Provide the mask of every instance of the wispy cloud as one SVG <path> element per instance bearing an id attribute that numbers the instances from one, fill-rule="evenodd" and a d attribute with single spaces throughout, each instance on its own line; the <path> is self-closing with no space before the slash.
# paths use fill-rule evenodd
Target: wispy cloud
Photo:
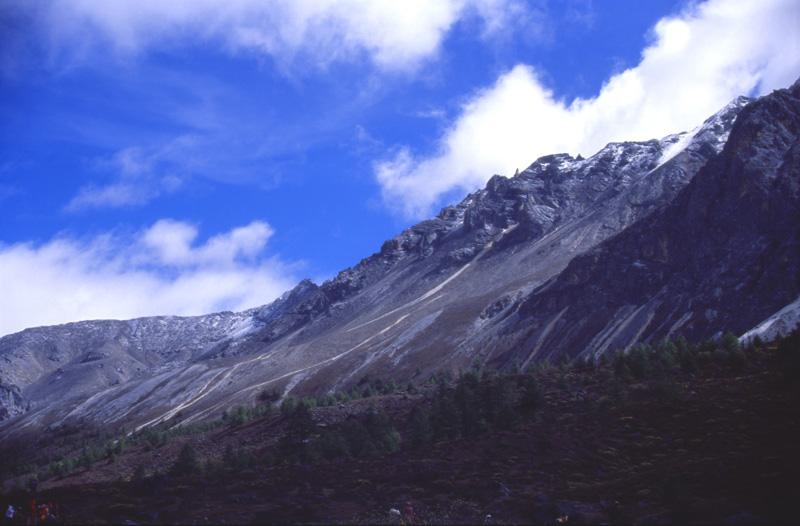
<path id="1" fill-rule="evenodd" d="M 58 237 L 42 244 L 24 243 L 0 246 L 0 284 L 6 305 L 13 305 L 0 319 L 0 336 L 32 326 L 57 324 L 88 319 L 109 318 L 125 319 L 158 314 L 196 315 L 224 310 L 241 310 L 267 303 L 296 284 L 298 266 L 264 254 L 267 244 L 274 231 L 267 223 L 257 221 L 214 236 L 202 243 L 197 243 L 199 232 L 195 225 L 166 218 L 135 234 L 106 233 L 89 238 Z"/>
<path id="2" fill-rule="evenodd" d="M 98 49 L 109 47 L 119 53 L 136 53 L 151 47 L 178 46 L 188 38 L 219 41 L 233 52 L 244 52 L 270 56 L 279 64 L 323 66 L 337 61 L 359 59 L 366 55 L 382 70 L 409 70 L 438 52 L 444 36 L 458 20 L 471 17 L 484 21 L 484 37 L 501 33 L 528 12 L 527 3 L 517 0 L 407 0 L 402 2 L 365 0 L 207 0 L 117 0 L 113 2 L 62 0 L 50 0 L 44 9 L 38 9 L 38 16 L 46 21 L 49 37 L 58 50 L 72 54 L 89 54 Z"/>
<path id="3" fill-rule="evenodd" d="M 101 159 L 96 163 L 99 170 L 111 174 L 111 182 L 104 185 L 90 183 L 80 188 L 76 196 L 72 198 L 65 208 L 67 211 L 74 212 L 92 208 L 112 208 L 143 205 L 163 194 L 177 191 L 183 184 L 184 176 L 178 175 L 186 170 L 173 157 L 176 142 L 187 141 L 175 141 L 168 146 L 146 152 L 142 147 L 128 147 L 105 159 Z"/>
<path id="4" fill-rule="evenodd" d="M 741 2 L 734 0 L 713 0 L 692 5 L 679 15 L 661 20 L 652 31 L 652 42 L 643 52 L 640 64 L 612 76 L 594 99 L 559 100 L 545 85 L 534 67 L 521 64 L 500 76 L 494 85 L 475 93 L 440 139 L 436 154 L 422 157 L 406 147 L 398 147 L 385 159 L 375 164 L 375 174 L 386 204 L 405 216 L 419 218 L 429 214 L 442 197 L 457 192 L 465 193 L 481 186 L 494 173 L 512 174 L 516 168 L 523 168 L 541 155 L 558 152 L 591 155 L 610 141 L 650 139 L 689 129 L 740 94 L 762 94 L 791 84 L 800 72 L 800 34 L 797 30 L 800 6 L 795 0 L 767 0 L 760 2 Z"/>

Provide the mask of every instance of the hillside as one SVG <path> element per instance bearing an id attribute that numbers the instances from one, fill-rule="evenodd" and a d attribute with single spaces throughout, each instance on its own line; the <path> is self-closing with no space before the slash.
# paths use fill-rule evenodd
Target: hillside
<path id="1" fill-rule="evenodd" d="M 298 430 L 292 411 L 230 422 L 208 431 L 159 440 L 134 442 L 112 455 L 39 482 L 37 497 L 68 505 L 68 520 L 83 523 L 299 523 L 390 523 L 388 510 L 410 501 L 423 523 L 480 522 L 489 513 L 496 524 L 551 522 L 568 514 L 570 523 L 636 522 L 705 523 L 787 523 L 793 519 L 800 465 L 800 425 L 796 410 L 800 397 L 800 331 L 775 346 L 754 345 L 740 352 L 734 338 L 688 346 L 684 340 L 635 349 L 630 355 L 602 361 L 540 366 L 530 372 L 499 375 L 491 371 L 466 371 L 442 388 L 443 375 L 423 384 L 417 394 L 405 390 L 315 408 L 304 445 L 291 446 Z M 369 431 L 378 418 L 385 418 L 398 442 L 354 455 L 352 442 L 329 461 L 313 450 L 324 438 L 359 422 Z M 3 466 L 36 457 L 56 459 L 81 437 L 62 428 L 59 442 L 52 432 L 29 437 L 31 442 L 3 452 Z M 495 386 L 511 386 L 508 413 L 500 395 L 497 413 L 487 412 L 489 396 L 449 413 L 457 416 L 455 427 L 449 427 L 435 416 L 444 396 L 457 402 L 471 393 L 500 393 Z M 188 442 L 205 468 L 201 475 L 164 476 Z M 23 487 L 31 473 L 7 480 L 2 502 L 22 504 L 31 496 Z M 422 408 L 431 421 L 430 442 L 420 438 L 414 420 Z M 397 389 L 387 380 L 363 379 L 361 391 Z M 469 428 L 470 414 L 479 414 L 485 423 Z M 541 398 L 530 388 L 533 377 L 541 388 Z M 74 449 L 66 457 L 83 454 Z M 108 440 L 114 433 L 93 440 Z"/>
<path id="2" fill-rule="evenodd" d="M 361 377 L 390 371 L 403 384 L 418 374 L 472 367 L 475 363 L 502 371 L 564 356 L 596 356 L 666 337 L 700 338 L 730 330 L 742 335 L 798 299 L 799 255 L 800 83 L 755 100 L 739 97 L 694 130 L 648 141 L 612 143 L 587 159 L 563 154 L 544 156 L 513 177 L 493 176 L 484 188 L 385 242 L 379 251 L 320 285 L 305 280 L 270 304 L 240 313 L 226 312 L 188 318 L 160 317 L 121 321 L 93 321 L 30 329 L 0 339 L 0 433 L 8 437 L 21 429 L 68 425 L 80 421 L 141 428 L 179 417 L 185 425 L 212 421 L 238 405 L 253 405 L 262 389 L 279 389 L 294 396 L 322 395 L 352 388 Z"/>

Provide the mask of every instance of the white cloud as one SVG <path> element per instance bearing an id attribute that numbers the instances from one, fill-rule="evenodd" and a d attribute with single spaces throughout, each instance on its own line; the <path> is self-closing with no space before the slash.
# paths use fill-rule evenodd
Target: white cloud
<path id="1" fill-rule="evenodd" d="M 161 314 L 196 315 L 225 310 L 241 310 L 267 303 L 296 284 L 295 267 L 263 254 L 273 230 L 268 224 L 258 221 L 212 237 L 202 244 L 195 244 L 199 232 L 195 226 L 167 218 L 132 236 L 105 234 L 89 239 L 60 237 L 39 245 L 28 243 L 0 246 L 0 285 L 4 315 L 0 319 L 0 336 L 30 327 L 90 319 L 122 319 Z"/>
<path id="2" fill-rule="evenodd" d="M 420 157 L 407 148 L 398 148 L 390 157 L 374 166 L 385 202 L 399 212 L 416 219 L 430 213 L 434 205 L 447 193 L 475 191 L 494 173 L 512 174 L 516 168 L 524 168 L 541 155 L 560 152 L 591 155 L 611 141 L 652 139 L 692 128 L 740 94 L 761 94 L 790 85 L 800 73 L 800 37 L 796 27 L 800 17 L 800 4 L 794 0 L 768 0 L 744 3 L 736 0 L 713 0 L 692 5 L 677 16 L 663 19 L 654 27 L 652 43 L 643 51 L 640 64 L 611 77 L 595 98 L 562 101 L 545 87 L 534 68 L 520 64 L 504 74 L 492 86 L 475 94 L 439 140 L 438 151 L 430 157 Z"/>
<path id="3" fill-rule="evenodd" d="M 300 57 L 318 65 L 340 60 L 350 60 L 365 53 L 380 67 L 391 70 L 413 68 L 421 61 L 437 53 L 445 34 L 461 18 L 475 16 L 484 21 L 484 34 L 488 36 L 520 19 L 526 11 L 525 3 L 518 0 L 442 0 L 435 2 L 427 0 L 271 0 L 130 0 L 51 0 L 45 15 L 52 43 L 85 53 L 96 47 L 96 37 L 120 52 L 137 52 L 152 46 L 177 45 L 188 37 L 221 40 L 230 50 L 241 50 L 269 55 L 285 65 Z"/>

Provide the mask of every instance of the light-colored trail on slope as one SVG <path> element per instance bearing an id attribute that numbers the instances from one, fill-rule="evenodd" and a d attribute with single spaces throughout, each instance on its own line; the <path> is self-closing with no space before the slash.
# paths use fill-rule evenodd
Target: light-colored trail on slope
<path id="1" fill-rule="evenodd" d="M 349 332 L 364 327 L 398 312 L 416 305 L 430 298 L 439 292 L 446 286 L 476 264 L 493 246 L 495 241 L 500 240 L 505 234 L 514 230 L 519 224 L 514 224 L 500 232 L 494 239 L 490 240 L 478 254 L 452 275 L 435 287 L 414 300 L 355 327 L 346 330 Z M 173 417 L 180 411 L 197 403 L 207 396 L 227 379 L 241 366 L 270 357 L 273 353 L 268 354 L 237 364 L 223 375 L 219 380 L 215 381 L 221 375 L 217 375 L 206 383 L 197 395 L 161 415 L 137 427 L 136 430 Z M 410 314 L 405 314 L 392 324 L 353 347 L 337 355 L 319 362 L 284 374 L 252 386 L 241 389 L 230 396 L 232 398 L 246 392 L 261 388 L 269 384 L 307 371 L 335 361 L 369 343 L 398 324 Z M 187 418 L 181 424 L 188 424 L 203 417 L 220 405 L 218 403 Z"/>
<path id="2" fill-rule="evenodd" d="M 257 384 L 243 388 L 229 396 L 232 398 L 248 391 L 256 390 L 272 383 L 307 371 L 335 361 L 369 343 L 374 339 L 383 334 L 404 320 L 408 315 L 402 316 L 390 326 L 385 328 L 379 332 L 344 352 L 319 362 L 284 374 Z M 182 424 L 187 424 L 200 419 L 219 406 L 219 403 L 208 408 L 193 415 L 182 422 Z"/>
<path id="3" fill-rule="evenodd" d="M 258 361 L 262 361 L 268 359 L 274 353 L 266 353 L 268 354 L 258 356 L 252 359 L 235 365 L 227 371 L 221 371 L 212 378 L 206 382 L 197 394 L 191 398 L 166 412 L 158 417 L 136 427 L 131 433 L 135 432 L 143 428 L 174 417 L 177 413 L 197 403 L 201 400 L 206 397 L 233 375 L 236 370 L 245 365 Z"/>
<path id="4" fill-rule="evenodd" d="M 485 255 L 493 246 L 495 241 L 500 239 L 507 233 L 514 230 L 519 224 L 514 224 L 500 232 L 495 239 L 489 241 L 480 252 L 461 268 L 441 283 L 432 289 L 416 299 L 355 327 L 347 329 L 348 332 L 359 329 L 400 311 L 416 305 L 436 294 L 471 267 Z"/>

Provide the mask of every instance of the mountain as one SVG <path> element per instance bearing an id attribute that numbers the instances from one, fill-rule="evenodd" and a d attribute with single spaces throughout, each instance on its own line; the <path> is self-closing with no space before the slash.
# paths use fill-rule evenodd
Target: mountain
<path id="1" fill-rule="evenodd" d="M 639 339 L 657 339 L 678 333 L 696 339 L 727 329 L 740 334 L 799 298 L 800 284 L 800 144 L 797 139 L 800 128 L 800 84 L 790 90 L 779 92 L 743 108 L 722 152 L 703 166 L 683 191 L 667 207 L 631 226 L 620 234 L 574 258 L 563 272 L 522 300 L 512 320 L 510 315 L 505 331 L 524 346 L 523 355 L 597 354 L 626 346 Z"/>
<path id="2" fill-rule="evenodd" d="M 0 339 L 0 428 L 3 432 L 82 419 L 94 422 L 139 427 L 169 419 L 186 423 L 219 416 L 223 410 L 253 401 L 262 390 L 277 388 L 293 394 L 333 392 L 345 389 L 367 375 L 389 379 L 422 381 L 438 370 L 465 368 L 476 362 L 495 368 L 624 349 L 639 341 L 682 335 L 697 340 L 729 329 L 743 334 L 798 299 L 799 177 L 800 83 L 758 99 L 738 98 L 693 131 L 644 142 L 611 143 L 589 159 L 562 154 L 543 157 L 511 178 L 494 176 L 483 189 L 385 242 L 379 251 L 319 286 L 307 280 L 268 305 L 239 313 L 227 312 L 195 317 L 156 317 L 125 321 L 91 321 L 26 330 Z"/>

